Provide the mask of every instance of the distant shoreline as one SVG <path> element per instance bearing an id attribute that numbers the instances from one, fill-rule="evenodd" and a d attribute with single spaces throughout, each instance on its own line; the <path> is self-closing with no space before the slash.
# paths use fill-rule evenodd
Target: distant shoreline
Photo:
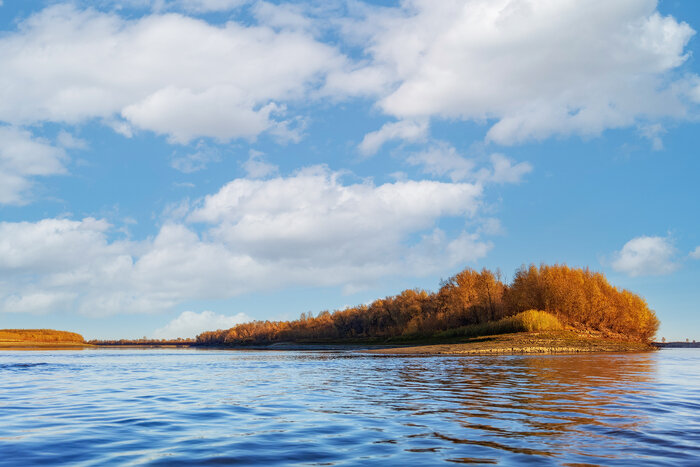
<path id="1" fill-rule="evenodd" d="M 238 345 L 205 345 L 193 343 L 136 343 L 130 344 L 104 343 L 94 344 L 70 342 L 40 342 L 9 340 L 0 340 L 0 350 L 68 350 L 97 349 L 151 349 L 155 348 L 170 349 L 184 348 L 232 351 L 343 351 L 379 355 L 472 355 L 573 354 L 597 352 L 647 352 L 670 348 L 700 348 L 700 343 L 688 342 L 644 343 L 605 338 L 594 335 L 588 335 L 570 331 L 548 331 L 512 333 L 459 339 L 433 339 L 396 342 L 384 342 L 355 340 L 351 342 L 333 341 L 281 342 L 270 344 Z"/>
<path id="2" fill-rule="evenodd" d="M 655 342 L 651 344 L 654 346 L 660 348 L 700 348 L 700 342 L 689 342 L 678 341 L 674 342 Z"/>
<path id="3" fill-rule="evenodd" d="M 478 337 L 457 340 L 453 339 L 429 340 L 398 343 L 385 343 L 375 342 L 369 343 L 355 342 L 351 343 L 333 342 L 283 342 L 266 345 L 204 346 L 196 345 L 192 347 L 226 350 L 303 351 L 352 351 L 372 354 L 395 355 L 507 355 L 530 354 L 569 354 L 599 352 L 651 352 L 659 349 L 651 344 L 584 335 L 570 331 L 549 331 L 547 332 L 522 332 Z"/>
<path id="4" fill-rule="evenodd" d="M 95 348 L 96 346 L 90 344 L 80 343 L 43 342 L 21 341 L 0 341 L 0 350 L 68 350 L 90 348 Z"/>

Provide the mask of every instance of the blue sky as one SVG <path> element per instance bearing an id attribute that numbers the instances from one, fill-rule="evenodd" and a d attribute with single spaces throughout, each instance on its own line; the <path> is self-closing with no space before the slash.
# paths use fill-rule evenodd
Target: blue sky
<path id="1" fill-rule="evenodd" d="M 635 0 L 615 2 L 476 0 L 433 2 L 418 0 L 379 5 L 368 2 L 251 2 L 244 0 L 193 0 L 69 2 L 3 0 L 0 9 L 0 327 L 45 327 L 74 330 L 89 338 L 192 336 L 203 329 L 225 328 L 247 319 L 291 319 L 303 312 L 342 308 L 415 287 L 436 290 L 440 281 L 466 267 L 500 268 L 509 278 L 522 263 L 565 263 L 605 272 L 612 283 L 643 295 L 662 321 L 660 335 L 670 339 L 700 338 L 700 218 L 698 208 L 700 79 L 698 67 L 700 8 L 695 2 Z"/>

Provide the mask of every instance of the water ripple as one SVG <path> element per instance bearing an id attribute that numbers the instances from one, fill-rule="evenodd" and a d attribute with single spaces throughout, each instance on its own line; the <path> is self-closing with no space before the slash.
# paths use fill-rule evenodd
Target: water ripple
<path id="1" fill-rule="evenodd" d="M 611 355 L 454 357 L 373 356 L 346 352 L 260 352 L 208 351 L 190 349 L 102 350 L 88 351 L 0 352 L 0 465 L 291 465 L 433 465 L 437 463 L 571 465 L 699 465 L 700 455 L 700 352 L 686 349 L 666 350 L 649 354 Z"/>

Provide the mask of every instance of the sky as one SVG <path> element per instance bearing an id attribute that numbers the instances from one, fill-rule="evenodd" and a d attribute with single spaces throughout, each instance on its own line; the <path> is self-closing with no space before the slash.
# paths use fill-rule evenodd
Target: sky
<path id="1" fill-rule="evenodd" d="M 501 269 L 508 279 L 524 264 L 561 263 L 603 272 L 614 285 L 641 294 L 661 320 L 659 339 L 700 339 L 700 38 L 700 3 L 668 0 L 467 0 L 380 2 L 351 1 L 143 0 L 52 1 L 4 0 L 0 2 L 0 328 L 51 328 L 76 331 L 89 338 L 187 337 L 254 319 L 296 319 L 302 312 L 340 309 L 415 288 L 438 290 L 440 282 L 467 267 Z"/>

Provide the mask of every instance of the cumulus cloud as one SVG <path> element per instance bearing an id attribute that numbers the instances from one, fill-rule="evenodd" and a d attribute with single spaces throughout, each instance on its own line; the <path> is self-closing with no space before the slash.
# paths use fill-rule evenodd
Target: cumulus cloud
<path id="1" fill-rule="evenodd" d="M 451 0 L 446 1 L 412 0 L 393 8 L 365 8 L 368 16 L 345 26 L 354 40 L 362 43 L 371 60 L 366 66 L 349 72 L 355 75 L 373 76 L 375 83 L 384 82 L 384 91 L 379 96 L 378 106 L 387 114 L 403 120 L 434 117 L 493 122 L 486 139 L 502 144 L 544 139 L 553 135 L 596 135 L 606 129 L 630 126 L 639 121 L 664 117 L 684 117 L 687 111 L 687 78 L 675 78 L 669 74 L 688 58 L 685 48 L 694 31 L 688 24 L 658 14 L 655 0 L 612 2 L 601 0 L 583 3 L 575 1 Z M 329 83 L 340 93 L 346 78 L 334 77 Z M 347 93 L 368 93 L 366 88 L 349 83 Z M 383 86 L 376 84 L 374 92 Z"/>
<path id="2" fill-rule="evenodd" d="M 49 293 L 42 291 L 26 291 L 22 294 L 17 294 L 7 295 L 0 306 L 5 312 L 22 313 L 44 314 L 54 310 L 66 309 L 76 299 L 76 294 L 69 292 L 55 292 Z"/>
<path id="3" fill-rule="evenodd" d="M 367 156 L 375 154 L 386 142 L 393 140 L 401 140 L 409 142 L 413 142 L 422 141 L 426 139 L 428 127 L 427 121 L 417 121 L 403 120 L 405 121 L 393 122 L 384 124 L 381 129 L 367 134 L 364 137 L 358 148 L 363 155 Z"/>
<path id="4" fill-rule="evenodd" d="M 700 102 L 698 77 L 689 73 L 680 78 L 672 73 L 687 59 L 686 45 L 695 32 L 689 25 L 659 14 L 654 0 L 607 2 L 492 0 L 405 1 L 393 8 L 356 5 L 349 10 L 366 12 L 366 16 L 352 20 L 337 17 L 336 8 L 321 9 L 325 15 L 313 14 L 314 7 L 256 2 L 248 9 L 252 19 L 215 25 L 184 14 L 235 9 L 244 2 L 236 0 L 180 0 L 159 2 L 160 7 L 140 18 L 66 5 L 53 5 L 19 22 L 17 29 L 0 37 L 0 121 L 21 125 L 47 121 L 74 124 L 97 118 L 128 137 L 136 128 L 166 135 L 172 143 L 185 143 L 202 136 L 225 141 L 238 138 L 252 140 L 265 131 L 292 142 L 301 138 L 298 115 L 289 115 L 286 104 L 324 97 L 339 99 L 360 95 L 375 99 L 378 109 L 398 120 L 364 136 L 358 150 L 368 156 L 390 140 L 423 141 L 430 118 L 463 119 L 491 124 L 487 139 L 505 145 L 557 135 L 595 135 L 609 128 L 638 125 L 656 148 L 661 144 L 656 120 L 664 117 L 685 118 L 691 101 Z M 363 60 L 350 60 L 335 46 L 321 41 L 319 32 L 339 27 L 341 44 L 363 51 Z"/>
<path id="5" fill-rule="evenodd" d="M 221 329 L 227 329 L 244 322 L 250 321 L 252 319 L 244 313 L 239 313 L 235 315 L 231 316 L 216 314 L 211 311 L 203 311 L 200 313 L 189 311 L 184 311 L 177 317 L 164 326 L 155 330 L 152 337 L 160 339 L 193 338 L 202 332 Z"/>
<path id="6" fill-rule="evenodd" d="M 370 264 L 379 269 L 397 266 L 386 261 L 386 257 L 401 258 L 405 252 L 404 241 L 409 234 L 432 228 L 440 217 L 470 217 L 479 209 L 482 187 L 467 183 L 444 183 L 433 181 L 399 181 L 378 186 L 368 182 L 348 185 L 341 183 L 340 174 L 321 167 L 311 167 L 300 171 L 293 177 L 262 180 L 237 179 L 224 186 L 218 193 L 206 197 L 202 205 L 191 213 L 188 221 L 213 224 L 210 235 L 233 248 L 240 248 L 262 259 L 306 262 L 314 266 L 327 262 L 338 266 L 367 267 L 367 272 L 371 274 Z"/>
<path id="7" fill-rule="evenodd" d="M 164 311 L 187 300 L 226 298 L 255 291 L 277 289 L 293 285 L 362 287 L 386 276 L 427 274 L 446 271 L 484 257 L 492 246 L 477 233 L 459 229 L 449 232 L 438 227 L 439 220 L 450 218 L 473 220 L 480 210 L 483 187 L 479 184 L 404 180 L 377 186 L 371 182 L 343 183 L 342 174 L 323 167 L 310 167 L 287 177 L 263 179 L 236 179 L 193 206 L 184 202 L 182 214 L 164 223 L 155 237 L 141 241 L 119 239 L 117 229 L 104 220 L 87 218 L 81 220 L 47 219 L 36 222 L 0 222 L 0 311 L 31 312 L 74 310 L 91 315 Z"/>
<path id="8" fill-rule="evenodd" d="M 86 218 L 81 221 L 74 221 L 66 219 L 46 219 L 36 222 L 0 222 L 0 268 L 13 274 L 62 272 L 68 269 L 75 269 L 85 263 L 79 252 L 88 257 L 106 257 L 114 261 L 123 251 L 116 243 L 108 245 L 105 235 L 110 226 L 106 221 L 92 218 Z"/>
<path id="9" fill-rule="evenodd" d="M 0 126 L 0 204 L 23 204 L 27 202 L 33 183 L 33 178 L 37 176 L 47 176 L 67 173 L 64 163 L 68 158 L 62 148 L 56 147 L 42 139 L 33 137 L 28 131 L 10 126 Z"/>
<path id="10" fill-rule="evenodd" d="M 220 26 L 176 13 L 152 14 L 133 19 L 67 5 L 55 5 L 20 21 L 17 31 L 4 34 L 0 40 L 0 61 L 4 65 L 0 78 L 0 120 L 17 125 L 46 121 L 76 124 L 96 117 L 128 136 L 134 127 L 166 135 L 172 142 L 185 143 L 200 135 L 224 141 L 239 138 L 252 139 L 268 129 L 286 129 L 285 107 L 281 102 L 302 99 L 321 84 L 326 73 L 344 63 L 344 58 L 332 47 L 318 41 L 305 30 L 261 25 L 244 25 L 231 21 Z M 232 2 L 199 1 L 190 3 L 205 7 Z"/>
<path id="11" fill-rule="evenodd" d="M 654 236 L 641 236 L 632 239 L 626 243 L 620 251 L 615 253 L 615 257 L 612 263 L 612 267 L 617 271 L 625 273 L 631 276 L 656 275 L 661 275 L 668 274 L 677 269 L 678 265 L 674 260 L 676 250 L 669 238 Z"/>

